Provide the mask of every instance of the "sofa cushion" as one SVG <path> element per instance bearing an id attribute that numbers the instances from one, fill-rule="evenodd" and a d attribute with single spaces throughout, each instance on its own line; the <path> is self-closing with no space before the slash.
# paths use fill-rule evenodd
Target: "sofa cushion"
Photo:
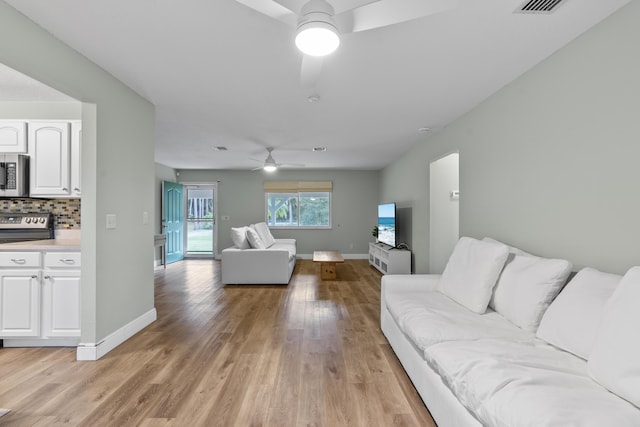
<path id="1" fill-rule="evenodd" d="M 249 227 L 244 226 L 242 227 L 234 228 L 233 226 L 231 229 L 231 233 L 230 233 L 232 241 L 235 247 L 239 249 L 248 249 L 251 247 L 247 238 L 246 232 Z"/>
<path id="2" fill-rule="evenodd" d="M 526 256 L 516 255 L 511 253 L 498 279 L 490 305 L 507 319 L 523 329 L 530 331 L 536 331 L 545 311 L 563 287 L 571 271 L 572 265 L 566 260 L 542 258 L 530 255 Z"/>
<path id="3" fill-rule="evenodd" d="M 275 240 L 271 233 L 269 228 L 265 222 L 260 222 L 252 225 L 253 227 L 264 244 L 265 247 L 268 248 L 272 246 L 275 242 Z"/>
<path id="4" fill-rule="evenodd" d="M 640 323 L 640 267 L 633 267 L 625 274 L 604 309 L 602 319 L 593 348 L 588 361 L 589 372 L 593 378 L 609 390 L 640 408 L 640 341 L 638 331 Z"/>
<path id="5" fill-rule="evenodd" d="M 425 353 L 426 360 L 430 367 L 437 372 L 463 405 L 484 425 L 517 427 L 530 426 L 563 427 L 567 426 L 596 427 L 606 426 L 629 427 L 640 425 L 640 412 L 632 405 L 611 393 L 589 378 L 585 361 L 537 340 L 526 342 L 516 342 L 500 339 L 485 339 L 474 341 L 461 341 L 445 342 L 429 347 Z"/>
<path id="6" fill-rule="evenodd" d="M 573 278 L 551 304 L 544 315 L 537 331 L 537 337 L 557 347 L 570 352 L 584 359 L 588 358 L 594 343 L 604 307 L 622 278 L 620 275 L 601 272 L 592 268 L 583 268 Z"/>
<path id="7" fill-rule="evenodd" d="M 264 243 L 259 236 L 256 230 L 251 228 L 247 228 L 246 233 L 248 241 L 252 248 L 257 249 L 266 249 L 266 247 Z"/>
<path id="8" fill-rule="evenodd" d="M 445 341 L 460 340 L 473 340 L 483 338 L 496 338 L 500 337 L 516 341 L 528 341 L 533 339 L 533 334 L 517 327 L 497 313 L 490 311 L 482 315 L 475 314 L 438 291 L 404 290 L 395 290 L 392 283 L 388 281 L 389 285 L 385 287 L 384 297 L 387 308 L 399 327 L 416 347 L 422 351 L 434 344 Z"/>
<path id="9" fill-rule="evenodd" d="M 463 236 L 456 245 L 449 259 L 438 285 L 438 290 L 475 313 L 483 313 L 487 307 L 495 284 L 509 254 L 508 247 L 504 245 L 486 242 Z"/>

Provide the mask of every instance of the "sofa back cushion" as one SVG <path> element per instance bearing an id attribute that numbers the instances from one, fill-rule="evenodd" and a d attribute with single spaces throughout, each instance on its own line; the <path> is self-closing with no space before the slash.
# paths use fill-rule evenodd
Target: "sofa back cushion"
<path id="1" fill-rule="evenodd" d="M 231 238 L 233 243 L 236 248 L 241 249 L 249 249 L 250 247 L 249 240 L 248 242 L 246 230 L 250 227 L 245 226 L 241 227 L 235 228 L 233 226 L 231 229 Z"/>
<path id="2" fill-rule="evenodd" d="M 253 227 L 264 244 L 266 248 L 271 247 L 275 242 L 275 240 L 271 233 L 269 228 L 265 222 L 261 222 L 253 225 Z"/>
<path id="3" fill-rule="evenodd" d="M 247 238 L 251 247 L 251 248 L 258 249 L 266 249 L 264 242 L 263 242 L 255 229 L 249 227 L 246 231 Z"/>
<path id="4" fill-rule="evenodd" d="M 507 259 L 509 252 L 507 246 L 478 240 L 462 236 L 456 245 L 449 259 L 438 285 L 438 290 L 460 304 L 472 311 L 480 314 L 485 312 L 498 277 Z"/>
<path id="5" fill-rule="evenodd" d="M 591 376 L 605 388 L 640 408 L 640 342 L 638 330 L 640 323 L 640 310 L 638 309 L 640 300 L 640 267 L 633 267 L 624 276 L 604 308 L 603 314 L 594 345 L 588 360 L 588 369 Z"/>
<path id="6" fill-rule="evenodd" d="M 573 278 L 551 304 L 545 313 L 536 334 L 541 339 L 557 347 L 574 354 L 587 360 L 594 344 L 604 307 L 623 276 L 603 272 L 590 268 L 583 268 Z"/>
<path id="7" fill-rule="evenodd" d="M 572 264 L 565 260 L 543 258 L 531 255 L 516 255 L 511 253 L 497 282 L 490 304 L 492 308 L 514 324 L 525 330 L 533 332 L 537 329 L 544 313 L 563 287 L 571 271 Z"/>

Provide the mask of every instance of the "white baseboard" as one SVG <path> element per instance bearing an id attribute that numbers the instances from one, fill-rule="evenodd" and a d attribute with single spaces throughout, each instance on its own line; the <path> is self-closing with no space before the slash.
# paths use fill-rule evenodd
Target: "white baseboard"
<path id="1" fill-rule="evenodd" d="M 157 310 L 153 308 L 109 335 L 101 341 L 97 343 L 82 343 L 78 344 L 76 358 L 79 361 L 94 361 L 99 359 L 153 322 L 157 319 Z"/>
<path id="2" fill-rule="evenodd" d="M 368 253 L 366 254 L 342 254 L 343 258 L 346 259 L 369 259 L 369 257 Z M 299 259 L 309 260 L 313 259 L 313 254 L 298 254 L 295 256 Z"/>
<path id="3" fill-rule="evenodd" d="M 4 338 L 3 343 L 4 347 L 77 347 L 80 338 L 74 338 L 70 337 L 68 338 L 35 338 L 31 339 L 19 338 Z"/>

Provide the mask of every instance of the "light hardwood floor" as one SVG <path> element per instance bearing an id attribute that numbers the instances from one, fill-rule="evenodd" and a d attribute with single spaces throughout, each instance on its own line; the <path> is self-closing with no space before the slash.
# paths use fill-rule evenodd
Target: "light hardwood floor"
<path id="1" fill-rule="evenodd" d="M 157 321 L 97 362 L 75 362 L 75 349 L 0 349 L 0 407 L 11 408 L 12 412 L 0 418 L 0 426 L 51 426 L 62 425 L 109 426 L 436 426 L 379 329 L 380 274 L 364 260 L 349 260 L 338 266 L 337 281 L 320 281 L 318 265 L 308 261 L 299 261 L 289 286 L 220 286 L 220 262 L 204 260 L 188 260 L 155 271 Z"/>

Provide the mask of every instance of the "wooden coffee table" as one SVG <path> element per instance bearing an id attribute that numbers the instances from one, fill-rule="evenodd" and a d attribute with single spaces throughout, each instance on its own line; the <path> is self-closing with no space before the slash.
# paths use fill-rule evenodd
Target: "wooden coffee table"
<path id="1" fill-rule="evenodd" d="M 321 271 L 321 280 L 336 280 L 336 263 L 343 263 L 344 259 L 341 254 L 337 251 L 314 251 L 313 256 L 313 261 L 320 263 Z"/>

